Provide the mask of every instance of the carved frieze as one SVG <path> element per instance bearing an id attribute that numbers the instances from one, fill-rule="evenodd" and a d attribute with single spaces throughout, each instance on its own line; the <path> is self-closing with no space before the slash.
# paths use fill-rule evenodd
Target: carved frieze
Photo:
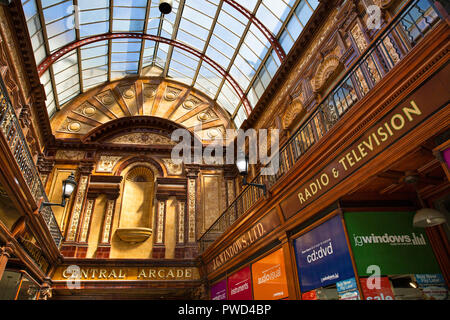
<path id="1" fill-rule="evenodd" d="M 98 172 L 111 173 L 116 164 L 122 159 L 122 156 L 102 155 L 97 163 L 97 166 L 96 171 Z"/>
<path id="2" fill-rule="evenodd" d="M 87 236 L 89 228 L 90 221 L 92 214 L 95 199 L 88 199 L 86 206 L 85 215 L 83 220 L 84 220 L 82 225 L 80 238 L 80 242 L 86 242 L 87 240 Z"/>
<path id="3" fill-rule="evenodd" d="M 172 159 L 168 158 L 169 159 L 162 159 L 163 162 L 166 168 L 169 175 L 181 175 L 183 171 L 182 164 L 178 164 L 173 162 Z"/>
<path id="4" fill-rule="evenodd" d="M 165 208 L 165 202 L 164 200 L 160 200 L 159 202 L 158 200 L 158 206 L 157 225 L 157 232 L 156 243 L 161 244 L 164 242 L 163 238 L 164 234 Z"/>
<path id="5" fill-rule="evenodd" d="M 104 225 L 102 239 L 101 243 L 109 243 L 110 234 L 113 216 L 114 211 L 115 199 L 108 199 L 106 207 Z"/>
<path id="6" fill-rule="evenodd" d="M 195 242 L 196 240 L 195 232 L 196 226 L 195 228 L 196 214 L 196 179 L 188 179 L 188 226 L 189 224 L 188 231 L 188 241 L 191 242 Z"/>
<path id="7" fill-rule="evenodd" d="M 80 178 L 79 185 L 76 196 L 75 201 L 73 208 L 73 212 L 68 234 L 66 241 L 75 241 L 75 238 L 77 230 L 81 212 L 87 187 L 88 180 L 88 176 L 85 175 Z"/>
<path id="8" fill-rule="evenodd" d="M 282 120 L 283 126 L 285 129 L 289 128 L 295 118 L 300 114 L 305 112 L 306 111 L 303 105 L 303 95 L 301 94 L 295 98 L 288 107 L 283 116 Z"/>
<path id="9" fill-rule="evenodd" d="M 185 202 L 183 201 L 179 201 L 178 204 L 178 237 L 177 242 L 180 243 L 184 243 L 185 222 Z"/>
<path id="10" fill-rule="evenodd" d="M 175 145 L 175 142 L 169 138 L 155 133 L 145 132 L 140 132 L 138 133 L 131 133 L 114 138 L 108 142 L 112 143 L 121 144 L 130 144 L 151 145 Z"/>
<path id="11" fill-rule="evenodd" d="M 58 160 L 74 160 L 78 161 L 83 159 L 85 155 L 85 151 L 71 150 L 60 149 L 56 152 L 55 159 Z"/>

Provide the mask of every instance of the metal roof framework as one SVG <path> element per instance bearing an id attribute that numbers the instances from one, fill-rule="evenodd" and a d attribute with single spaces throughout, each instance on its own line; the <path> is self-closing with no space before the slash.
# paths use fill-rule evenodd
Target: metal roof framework
<path id="1" fill-rule="evenodd" d="M 318 0 L 249 0 L 239 3 L 233 0 L 173 0 L 173 11 L 165 16 L 158 11 L 158 0 L 22 0 L 23 7 L 36 61 L 38 65 L 64 47 L 99 35 L 121 33 L 138 33 L 152 37 L 113 37 L 81 46 L 58 58 L 40 77 L 47 96 L 47 109 L 50 117 L 65 104 L 78 95 L 92 88 L 124 77 L 154 75 L 171 78 L 193 87 L 205 93 L 230 113 L 237 127 L 241 125 L 264 92 L 289 51 L 319 4 Z M 211 60 L 221 68 L 212 67 Z M 168 39 L 172 41 L 155 41 L 158 39 Z"/>

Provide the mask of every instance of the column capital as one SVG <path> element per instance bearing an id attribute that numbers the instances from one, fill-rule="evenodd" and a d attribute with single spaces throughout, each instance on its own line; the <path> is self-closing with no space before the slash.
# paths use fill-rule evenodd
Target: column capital
<path id="1" fill-rule="evenodd" d="M 40 154 L 38 157 L 37 164 L 38 169 L 40 173 L 47 173 L 47 174 L 51 172 L 55 164 L 55 163 L 54 159 L 49 159 L 44 156 L 45 155 Z"/>
<path id="2" fill-rule="evenodd" d="M 0 256 L 6 256 L 8 258 L 12 257 L 11 256 L 14 252 L 15 247 L 13 243 L 10 242 L 5 245 L 5 246 L 0 248 Z"/>
<path id="3" fill-rule="evenodd" d="M 200 169 L 198 165 L 185 165 L 186 176 L 189 178 L 197 178 L 198 175 L 200 171 Z"/>
<path id="4" fill-rule="evenodd" d="M 94 168 L 95 164 L 94 162 L 86 161 L 81 161 L 77 169 L 79 174 L 84 175 L 90 175 L 92 172 Z"/>

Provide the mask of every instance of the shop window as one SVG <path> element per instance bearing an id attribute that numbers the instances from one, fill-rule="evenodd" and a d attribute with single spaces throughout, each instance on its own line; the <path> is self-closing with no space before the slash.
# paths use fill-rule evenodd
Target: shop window
<path id="1" fill-rule="evenodd" d="M 5 270 L 2 278 L 0 281 L 0 300 L 37 300 L 39 295 L 39 291 L 40 287 L 29 275 L 22 271 Z"/>

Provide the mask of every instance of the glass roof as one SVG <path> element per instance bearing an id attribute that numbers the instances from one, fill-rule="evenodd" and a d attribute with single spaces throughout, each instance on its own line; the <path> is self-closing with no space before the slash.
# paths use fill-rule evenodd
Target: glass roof
<path id="1" fill-rule="evenodd" d="M 130 32 L 143 33 L 175 40 L 194 48 L 216 62 L 233 77 L 246 95 L 253 109 L 282 63 L 261 30 L 225 0 L 174 0 L 171 14 L 163 15 L 158 10 L 159 0 L 22 0 L 23 6 L 36 61 L 38 65 L 48 56 L 71 42 L 104 33 Z M 91 88 L 111 81 L 129 76 L 146 75 L 149 70 L 158 71 L 160 76 L 172 78 L 202 91 L 230 113 L 237 127 L 248 117 L 241 100 L 230 83 L 209 64 L 188 52 L 164 43 L 138 39 L 112 39 L 86 45 L 67 54 L 54 63 L 41 77 L 47 96 L 47 108 L 50 117 L 62 106 L 73 98 Z M 237 2 L 258 18 L 280 43 L 287 55 L 319 4 L 318 0 L 246 0 Z"/>

